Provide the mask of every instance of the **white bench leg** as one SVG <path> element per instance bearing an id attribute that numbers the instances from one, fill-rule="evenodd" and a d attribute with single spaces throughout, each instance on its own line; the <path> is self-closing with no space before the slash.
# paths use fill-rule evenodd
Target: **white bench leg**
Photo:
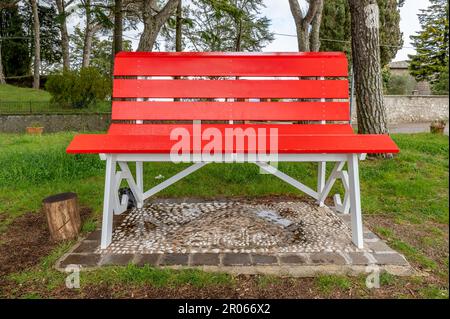
<path id="1" fill-rule="evenodd" d="M 323 191 L 325 187 L 326 181 L 326 162 L 319 162 L 318 165 L 318 185 L 317 190 L 318 194 L 321 194 Z M 322 207 L 324 206 L 324 202 L 323 201 L 319 201 L 319 206 Z"/>
<path id="2" fill-rule="evenodd" d="M 138 187 L 138 191 L 141 193 L 141 197 L 142 199 L 143 191 L 143 162 L 136 162 L 136 182 Z M 138 208 L 142 208 L 143 206 L 143 200 L 138 200 L 137 198 L 137 206 Z"/>
<path id="3" fill-rule="evenodd" d="M 351 220 L 352 236 L 352 240 L 355 245 L 359 248 L 363 248 L 363 232 L 362 217 L 361 208 L 360 191 L 358 154 L 350 154 L 348 157 L 348 167 L 349 181 L 350 203 Z"/>
<path id="4" fill-rule="evenodd" d="M 115 181 L 116 161 L 113 155 L 106 155 L 106 163 L 105 186 L 104 192 L 103 213 L 102 225 L 101 242 L 101 249 L 107 248 L 111 242 L 112 238 L 113 218 L 113 193 L 115 190 Z"/>

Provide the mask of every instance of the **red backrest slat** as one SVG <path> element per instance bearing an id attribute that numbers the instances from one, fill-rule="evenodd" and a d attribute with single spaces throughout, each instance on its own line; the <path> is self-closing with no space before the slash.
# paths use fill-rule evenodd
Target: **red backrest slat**
<path id="1" fill-rule="evenodd" d="M 350 119 L 348 100 L 349 96 L 348 80 L 343 78 L 348 76 L 348 66 L 345 54 L 329 52 L 325 53 L 200 53 L 122 52 L 116 56 L 114 73 L 115 77 L 113 92 L 113 120 L 300 120 L 345 121 Z"/>
<path id="2" fill-rule="evenodd" d="M 121 52 L 115 57 L 114 76 L 285 76 L 344 77 L 348 76 L 348 64 L 345 54 L 332 52 L 314 53 L 198 53 L 138 52 Z"/>
<path id="3" fill-rule="evenodd" d="M 149 102 L 123 101 L 114 101 L 113 106 L 112 119 L 115 120 L 252 120 L 256 121 L 273 120 L 285 121 L 294 120 L 315 120 L 346 121 L 349 117 L 349 102 L 263 102 L 259 103 L 243 102 Z"/>
<path id="4" fill-rule="evenodd" d="M 325 80 L 321 81 L 315 80 L 146 80 L 116 79 L 114 82 L 114 88 L 113 97 L 118 98 L 214 98 L 348 98 L 348 81 L 344 80 Z"/>

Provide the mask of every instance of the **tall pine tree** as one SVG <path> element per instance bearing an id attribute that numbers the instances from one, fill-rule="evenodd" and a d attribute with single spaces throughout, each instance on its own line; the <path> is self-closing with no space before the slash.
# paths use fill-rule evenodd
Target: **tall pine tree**
<path id="1" fill-rule="evenodd" d="M 449 39 L 449 22 L 448 18 L 449 10 L 448 0 L 430 0 L 431 4 L 427 9 L 422 10 L 418 16 L 422 29 L 417 35 L 411 36 L 412 41 L 417 53 L 409 56 L 411 60 L 410 67 L 410 73 L 415 77 L 417 81 L 428 81 L 433 84 L 440 81 L 442 74 L 448 73 Z"/>
<path id="2" fill-rule="evenodd" d="M 348 0 L 325 0 L 322 17 L 322 24 L 320 29 L 321 43 L 321 51 L 344 51 L 350 58 L 351 46 L 351 20 Z M 380 14 L 380 28 L 379 32 L 381 48 L 380 46 L 381 63 L 382 67 L 389 64 L 403 44 L 402 34 L 400 30 L 400 13 L 399 9 L 403 6 L 405 0 L 377 0 Z"/>

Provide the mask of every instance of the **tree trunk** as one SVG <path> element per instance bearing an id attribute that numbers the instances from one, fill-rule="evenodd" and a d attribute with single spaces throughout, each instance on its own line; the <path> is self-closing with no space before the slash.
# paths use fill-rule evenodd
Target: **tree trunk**
<path id="1" fill-rule="evenodd" d="M 298 44 L 298 48 L 300 52 L 318 51 L 320 47 L 320 43 L 319 36 L 323 7 L 323 0 L 309 0 L 309 7 L 306 15 L 303 15 L 301 8 L 299 4 L 298 0 L 289 0 L 290 9 L 295 22 Z"/>
<path id="2" fill-rule="evenodd" d="M 240 52 L 241 51 L 242 33 L 242 20 L 240 17 L 239 20 L 237 24 L 237 36 L 235 50 L 236 52 Z"/>
<path id="3" fill-rule="evenodd" d="M 34 57 L 34 75 L 33 88 L 35 89 L 39 89 L 40 87 L 40 65 L 41 61 L 40 56 L 40 25 L 38 13 L 38 5 L 37 0 L 30 0 L 33 16 L 34 41 L 35 50 Z"/>
<path id="4" fill-rule="evenodd" d="M 359 134 L 383 134 L 388 133 L 386 115 L 383 96 L 379 39 L 379 15 L 378 6 L 376 0 L 349 0 L 349 4 L 351 15 L 352 55 L 355 82 L 358 128 Z"/>
<path id="5" fill-rule="evenodd" d="M 112 77 L 114 73 L 114 68 L 115 58 L 116 54 L 123 51 L 123 10 L 122 12 L 123 6 L 123 0 L 115 0 L 114 15 L 113 41 L 111 59 L 111 66 L 110 73 Z"/>
<path id="6" fill-rule="evenodd" d="M 43 201 L 43 209 L 46 215 L 49 228 L 52 239 L 57 241 L 76 238 L 79 233 L 81 225 L 81 221 L 79 211 L 78 199 L 76 193 L 64 193 L 45 198 Z"/>
<path id="7" fill-rule="evenodd" d="M 154 5 L 154 1 L 150 0 L 143 0 L 142 7 L 143 20 L 144 24 L 144 29 L 141 35 L 137 51 L 152 51 L 158 33 L 156 25 L 155 17 L 152 13 L 152 6 Z"/>
<path id="8" fill-rule="evenodd" d="M 86 19 L 85 36 L 84 41 L 83 54 L 82 63 L 82 67 L 89 67 L 92 48 L 92 43 L 94 35 L 102 28 L 99 24 L 95 24 L 92 20 L 91 4 L 91 0 L 85 0 L 84 3 Z"/>
<path id="9" fill-rule="evenodd" d="M 182 44 L 182 26 L 183 22 L 182 13 L 182 0 L 180 0 L 177 7 L 176 14 L 176 34 L 175 39 L 176 37 L 175 46 L 175 52 L 179 52 L 183 51 Z"/>
<path id="10" fill-rule="evenodd" d="M 56 0 L 57 10 L 58 8 L 58 13 L 60 16 L 60 21 L 61 43 L 62 53 L 63 65 L 63 69 L 65 70 L 69 70 L 70 68 L 70 56 L 69 37 L 68 33 L 66 20 L 65 1 L 63 0 Z"/>
<path id="11" fill-rule="evenodd" d="M 0 84 L 6 84 L 6 81 L 3 68 L 2 59 L 2 41 L 0 38 Z"/>
<path id="12" fill-rule="evenodd" d="M 290 9 L 296 26 L 297 39 L 298 43 L 298 50 L 301 52 L 308 52 L 309 50 L 309 35 L 308 30 L 303 29 L 303 15 L 298 0 L 289 0 Z"/>
<path id="13" fill-rule="evenodd" d="M 320 28 L 321 24 L 324 1 L 325 0 L 319 0 L 317 3 L 316 13 L 312 22 L 312 25 L 310 37 L 310 48 L 312 52 L 318 52 L 320 49 Z"/>
<path id="14" fill-rule="evenodd" d="M 169 0 L 163 8 L 155 16 L 153 13 L 157 1 L 153 0 L 143 0 L 142 7 L 144 25 L 144 29 L 141 35 L 137 51 L 152 51 L 158 35 L 161 28 L 170 16 L 173 11 L 178 5 L 179 0 Z"/>
<path id="15" fill-rule="evenodd" d="M 114 17 L 114 35 L 113 39 L 114 45 L 114 56 L 123 50 L 123 23 L 122 4 L 122 0 L 116 0 L 115 2 Z"/>
<path id="16" fill-rule="evenodd" d="M 90 63 L 90 59 L 92 46 L 93 33 L 90 28 L 86 28 L 86 32 L 85 35 L 83 52 L 82 67 L 84 67 L 82 68 L 89 67 Z"/>

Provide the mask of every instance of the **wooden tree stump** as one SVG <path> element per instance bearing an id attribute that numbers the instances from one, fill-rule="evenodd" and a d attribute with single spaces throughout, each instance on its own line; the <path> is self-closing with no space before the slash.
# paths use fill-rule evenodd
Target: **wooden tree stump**
<path id="1" fill-rule="evenodd" d="M 46 214 L 49 228 L 52 239 L 59 241 L 62 240 L 75 238 L 79 234 L 81 223 L 77 194 L 73 193 L 63 193 L 48 197 L 43 200 L 43 208 Z"/>

